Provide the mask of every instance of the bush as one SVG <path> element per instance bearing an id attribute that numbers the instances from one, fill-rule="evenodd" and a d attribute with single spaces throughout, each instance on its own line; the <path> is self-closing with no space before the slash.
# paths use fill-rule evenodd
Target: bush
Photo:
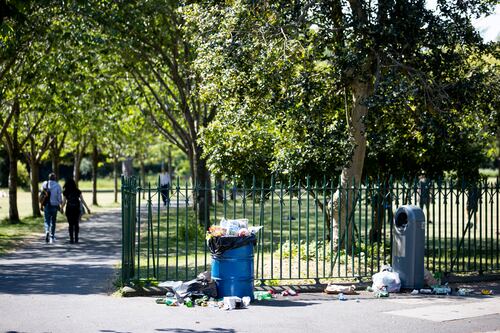
<path id="1" fill-rule="evenodd" d="M 323 241 L 311 241 L 308 248 L 306 241 L 302 240 L 300 242 L 300 260 L 316 260 L 316 253 L 318 256 L 318 260 L 330 260 L 331 256 L 330 249 L 330 243 L 326 241 L 325 245 L 326 253 L 323 252 Z M 297 258 L 299 251 L 299 244 L 293 241 L 291 242 L 287 241 L 282 244 L 281 248 L 282 258 Z M 276 253 L 280 253 L 280 247 L 274 252 Z"/>
<path id="2" fill-rule="evenodd" d="M 187 230 L 187 236 L 190 241 L 194 241 L 196 236 L 198 240 L 204 240 L 206 236 L 204 228 L 193 221 L 192 223 L 188 225 Z M 184 225 L 180 225 L 178 230 L 179 234 L 179 240 L 186 240 L 186 226 Z M 175 235 L 173 239 L 176 239 Z"/>

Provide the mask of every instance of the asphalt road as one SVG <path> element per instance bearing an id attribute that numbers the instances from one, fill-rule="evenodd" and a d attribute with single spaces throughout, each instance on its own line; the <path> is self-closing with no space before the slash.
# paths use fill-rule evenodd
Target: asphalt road
<path id="1" fill-rule="evenodd" d="M 460 286 L 475 288 L 475 294 L 469 297 L 392 294 L 388 299 L 377 299 L 367 292 L 347 297 L 347 301 L 339 301 L 336 296 L 317 293 L 304 293 L 294 297 L 279 297 L 275 300 L 252 303 L 247 309 L 227 311 L 216 308 L 202 308 L 170 307 L 156 304 L 151 297 L 122 298 L 110 295 L 117 265 L 121 255 L 120 247 L 121 227 L 119 211 L 95 215 L 81 225 L 81 244 L 67 244 L 65 230 L 60 230 L 56 244 L 45 245 L 42 237 L 19 250 L 0 258 L 0 332 L 171 332 L 186 333 L 287 332 L 406 332 L 487 332 L 500 331 L 500 281 Z M 478 295 L 481 288 L 493 289 L 495 294 L 491 296 Z M 59 216 L 61 227 L 63 217 Z"/>

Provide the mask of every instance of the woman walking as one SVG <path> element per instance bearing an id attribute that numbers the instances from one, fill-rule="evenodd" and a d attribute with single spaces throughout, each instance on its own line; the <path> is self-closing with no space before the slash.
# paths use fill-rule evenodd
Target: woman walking
<path id="1" fill-rule="evenodd" d="M 79 230 L 79 226 L 80 218 L 83 212 L 84 206 L 89 214 L 90 210 L 85 202 L 81 192 L 76 185 L 75 181 L 71 178 L 68 178 L 63 188 L 63 198 L 62 209 L 66 206 L 65 214 L 68 220 L 69 228 L 70 243 L 78 243 Z"/>

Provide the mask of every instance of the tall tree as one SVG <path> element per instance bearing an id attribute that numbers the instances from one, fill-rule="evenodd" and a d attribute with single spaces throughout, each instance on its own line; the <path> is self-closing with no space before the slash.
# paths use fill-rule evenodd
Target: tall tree
<path id="1" fill-rule="evenodd" d="M 183 1 L 156 0 L 131 2 L 122 1 L 106 3 L 95 7 L 99 9 L 94 16 L 115 46 L 114 51 L 121 56 L 123 65 L 134 80 L 137 91 L 138 102 L 145 116 L 167 140 L 181 149 L 189 157 L 193 183 L 209 186 L 210 178 L 198 139 L 200 131 L 213 117 L 215 110 L 207 107 L 198 97 L 195 91 L 199 80 L 192 68 L 195 53 L 184 31 L 184 22 L 182 14 Z M 210 192 L 197 191 L 196 206 L 200 211 L 205 211 L 210 199 Z M 200 223 L 204 222 L 200 213 Z"/>
<path id="2" fill-rule="evenodd" d="M 220 104 L 220 113 L 213 124 L 223 128 L 234 119 L 252 119 L 252 115 L 271 118 L 267 123 L 282 119 L 272 113 L 277 103 L 286 103 L 285 92 L 293 91 L 290 87 L 264 78 L 255 79 L 255 73 L 263 73 L 262 68 L 272 63 L 278 77 L 293 77 L 294 72 L 308 73 L 304 55 L 311 54 L 313 68 L 321 68 L 320 73 L 331 73 L 327 79 L 331 88 L 325 92 L 340 97 L 322 110 L 338 116 L 342 112 L 346 115 L 347 147 L 351 148 L 340 172 L 340 189 L 331 202 L 329 214 L 333 222 L 333 238 L 345 234 L 345 239 L 335 239 L 350 248 L 353 232 L 352 214 L 363 172 L 367 146 L 367 134 L 379 129 L 369 127 L 368 118 L 376 119 L 379 114 L 391 115 L 391 110 L 396 110 L 402 114 L 430 114 L 443 120 L 461 117 L 456 123 L 467 123 L 467 116 L 462 116 L 462 111 L 473 109 L 476 104 L 463 98 L 463 93 L 478 96 L 481 78 L 473 74 L 475 65 L 470 60 L 469 54 L 485 55 L 494 51 L 494 45 L 485 45 L 471 23 L 472 18 L 491 9 L 487 4 L 474 1 L 459 2 L 439 1 L 436 10 L 427 9 L 425 1 L 385 0 L 374 2 L 351 0 L 347 2 L 337 1 L 251 2 L 237 1 L 217 6 L 194 4 L 190 7 L 194 17 L 193 22 L 199 22 L 204 50 L 197 55 L 206 64 L 214 63 L 214 71 L 204 75 L 203 89 Z M 224 99 L 219 98 L 234 78 L 238 80 L 239 87 L 234 88 L 239 100 L 228 106 Z M 303 107 L 304 123 L 311 118 L 311 107 L 305 98 L 298 98 Z M 294 107 L 283 110 L 285 123 L 301 117 L 293 117 Z M 263 107 L 259 100 L 268 95 L 278 98 L 271 104 Z M 404 107 L 397 109 L 395 100 L 404 96 L 411 99 Z M 225 144 L 211 150 L 215 151 L 226 144 L 226 152 L 238 146 L 231 141 L 222 140 Z M 302 79 L 304 91 L 311 79 L 307 76 Z M 270 62 L 255 61 L 255 55 L 260 59 L 277 59 Z M 273 151 L 277 162 L 280 150 Z M 342 140 L 341 130 L 335 135 Z M 344 105 L 338 100 L 345 96 Z M 250 128 L 256 124 L 249 120 Z M 243 80 L 245 72 L 249 80 Z"/>

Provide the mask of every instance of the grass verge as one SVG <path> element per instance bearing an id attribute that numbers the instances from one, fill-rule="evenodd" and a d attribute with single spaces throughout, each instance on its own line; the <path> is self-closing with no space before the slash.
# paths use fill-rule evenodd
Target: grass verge
<path id="1" fill-rule="evenodd" d="M 21 223 L 12 224 L 6 219 L 0 220 L 0 256 L 12 251 L 26 242 L 31 240 L 43 233 L 43 218 L 37 218 L 28 217 L 21 219 Z"/>

